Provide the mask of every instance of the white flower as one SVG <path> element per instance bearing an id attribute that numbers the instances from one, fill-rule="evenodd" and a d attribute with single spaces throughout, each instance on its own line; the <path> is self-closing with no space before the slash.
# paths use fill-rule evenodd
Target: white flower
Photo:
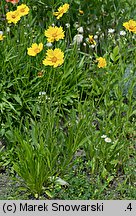
<path id="1" fill-rule="evenodd" d="M 109 30 L 108 28 L 108 33 L 112 34 L 113 33 L 115 32 L 115 29 L 110 28 Z"/>
<path id="2" fill-rule="evenodd" d="M 47 43 L 46 44 L 47 47 L 52 47 L 52 43 L 49 42 Z"/>
<path id="3" fill-rule="evenodd" d="M 92 48 L 92 49 L 96 47 L 95 46 L 94 44 L 88 46 Z"/>
<path id="4" fill-rule="evenodd" d="M 46 95 L 46 92 L 39 92 L 39 95 Z"/>
<path id="5" fill-rule="evenodd" d="M 79 26 L 78 22 L 75 22 L 73 26 L 76 28 L 80 27 Z"/>
<path id="6" fill-rule="evenodd" d="M 78 34 L 74 36 L 73 41 L 74 45 L 75 43 L 80 44 L 83 40 L 83 35 L 79 34 Z"/>
<path id="7" fill-rule="evenodd" d="M 86 43 L 83 43 L 83 46 L 86 47 Z"/>
<path id="8" fill-rule="evenodd" d="M 50 97 L 47 96 L 46 92 L 42 91 L 44 92 L 39 92 L 39 97 L 38 95 L 39 100 L 42 96 L 44 96 L 46 100 L 50 100 Z"/>
<path id="9" fill-rule="evenodd" d="M 78 27 L 80 28 L 77 28 L 78 33 L 83 33 L 83 27 Z"/>
<path id="10" fill-rule="evenodd" d="M 3 35 L 3 31 L 0 31 L 0 35 Z"/>
<path id="11" fill-rule="evenodd" d="M 102 135 L 101 138 L 106 138 L 108 136 L 106 135 Z"/>
<path id="12" fill-rule="evenodd" d="M 95 40 L 98 39 L 98 35 L 94 35 L 94 38 Z"/>
<path id="13" fill-rule="evenodd" d="M 70 23 L 66 23 L 65 25 L 67 29 L 68 28 L 70 27 Z"/>
<path id="14" fill-rule="evenodd" d="M 88 26 L 86 29 L 89 33 L 91 30 Z"/>
<path id="15" fill-rule="evenodd" d="M 8 32 L 10 32 L 10 28 L 8 26 L 6 30 Z"/>
<path id="16" fill-rule="evenodd" d="M 86 43 L 89 43 L 89 38 L 85 38 Z"/>
<path id="17" fill-rule="evenodd" d="M 104 33 L 101 33 L 100 37 L 101 35 L 101 38 L 104 37 Z"/>
<path id="18" fill-rule="evenodd" d="M 119 34 L 122 36 L 125 36 L 126 34 L 126 32 L 122 30 L 122 32 L 121 30 Z"/>
<path id="19" fill-rule="evenodd" d="M 104 140 L 106 141 L 104 142 L 110 143 L 113 141 L 109 138 L 107 136 Z"/>

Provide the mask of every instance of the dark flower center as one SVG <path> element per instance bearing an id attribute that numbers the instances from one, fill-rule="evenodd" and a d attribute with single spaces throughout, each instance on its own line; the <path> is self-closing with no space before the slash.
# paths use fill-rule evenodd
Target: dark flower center
<path id="1" fill-rule="evenodd" d="M 57 59 L 55 56 L 50 60 L 54 63 L 56 63 Z"/>

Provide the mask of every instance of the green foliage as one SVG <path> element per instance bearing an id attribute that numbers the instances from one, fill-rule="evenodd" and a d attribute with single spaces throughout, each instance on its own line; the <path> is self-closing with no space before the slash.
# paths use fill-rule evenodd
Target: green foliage
<path id="1" fill-rule="evenodd" d="M 131 19 L 136 20 L 135 13 L 135 0 L 131 1 L 123 0 L 119 1 L 105 0 L 90 1 L 70 0 L 57 1 L 31 0 L 23 0 L 19 3 L 26 3 L 30 9 L 29 15 L 25 16 L 15 25 L 13 23 L 9 24 L 6 19 L 6 14 L 8 11 L 15 10 L 17 6 L 5 1 L 1 1 L 0 14 L 0 29 L 5 37 L 0 42 L 0 140 L 6 140 L 6 145 L 0 149 L 0 169 L 10 169 L 10 174 L 15 175 L 17 180 L 22 185 L 22 189 L 29 195 L 36 198 L 44 197 L 52 198 L 57 197 L 67 199 L 102 199 L 106 193 L 106 198 L 133 198 L 126 187 L 129 186 L 131 191 L 134 186 L 134 181 L 135 135 L 136 104 L 135 100 L 136 96 L 136 64 L 135 33 L 127 31 L 123 26 L 123 23 Z M 49 66 L 44 66 L 42 62 L 49 48 L 43 31 L 53 24 L 57 26 L 62 26 L 65 32 L 65 38 L 52 44 L 51 49 L 60 48 L 64 53 L 64 63 L 60 66 L 56 68 Z M 34 43 L 40 43 L 42 42 L 44 46 L 43 50 L 34 57 L 27 55 L 27 49 Z M 58 21 L 53 14 L 64 3 L 70 3 L 70 9 Z M 115 187 L 121 196 L 117 196 L 113 193 L 109 196 L 106 191 L 114 189 L 116 179 L 119 183 L 119 187 Z M 98 68 L 97 57 L 105 58 L 107 66 L 102 68 Z M 74 39 L 76 35 L 83 36 L 83 41 L 75 43 Z M 96 45 L 92 44 L 88 39 L 88 35 L 93 35 Z M 82 152 L 78 161 L 77 153 Z M 123 183 L 119 178 L 123 174 Z"/>
<path id="2" fill-rule="evenodd" d="M 50 178 L 62 175 L 63 176 L 67 169 L 68 171 L 72 165 L 73 156 L 77 149 L 85 143 L 86 139 L 84 135 L 86 127 L 85 126 L 86 122 L 82 120 L 79 121 L 78 125 L 76 125 L 75 119 L 75 114 L 74 110 L 71 110 L 69 120 L 59 118 L 57 112 L 58 111 L 43 105 L 43 107 L 40 107 L 41 112 L 39 114 L 41 119 L 33 121 L 32 119 L 25 119 L 25 124 L 19 129 L 15 129 L 14 136 L 14 140 L 17 157 L 16 156 L 16 161 L 13 162 L 14 164 L 13 168 L 22 178 L 25 182 L 28 188 L 34 196 L 36 194 L 40 195 L 43 190 L 43 187 L 46 188 L 51 184 Z"/>

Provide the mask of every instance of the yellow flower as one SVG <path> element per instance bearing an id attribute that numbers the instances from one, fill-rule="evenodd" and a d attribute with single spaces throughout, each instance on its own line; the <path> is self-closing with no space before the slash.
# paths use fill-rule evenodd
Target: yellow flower
<path id="1" fill-rule="evenodd" d="M 96 43 L 94 39 L 93 35 L 89 35 L 89 41 L 91 44 L 96 45 Z"/>
<path id="2" fill-rule="evenodd" d="M 55 27 L 57 26 L 54 27 L 50 26 L 45 32 L 45 36 L 47 37 L 47 41 L 50 42 L 54 42 L 55 40 L 58 41 L 60 39 L 64 39 L 64 32 L 62 27 Z"/>
<path id="3" fill-rule="evenodd" d="M 102 57 L 98 57 L 100 58 L 97 58 L 98 63 L 98 67 L 101 68 L 102 68 L 106 67 L 107 63 L 106 64 L 106 59 Z"/>
<path id="4" fill-rule="evenodd" d="M 43 45 L 41 42 L 39 45 L 35 43 L 34 42 L 30 48 L 27 48 L 28 52 L 27 51 L 28 55 L 33 56 L 35 56 L 42 51 L 43 47 Z"/>
<path id="5" fill-rule="evenodd" d="M 83 15 L 84 13 L 84 11 L 83 10 L 79 10 L 80 15 Z"/>
<path id="6" fill-rule="evenodd" d="M 53 15 L 57 16 L 57 19 L 60 19 L 63 15 L 63 14 L 67 12 L 69 8 L 69 4 L 65 3 L 64 5 L 59 7 L 58 10 L 58 12 L 54 12 Z"/>
<path id="7" fill-rule="evenodd" d="M 23 4 L 21 4 L 21 5 L 17 7 L 17 11 L 18 11 L 20 16 L 24 16 L 28 14 L 29 12 L 29 7 L 27 5 Z"/>
<path id="8" fill-rule="evenodd" d="M 64 60 L 64 53 L 60 50 L 62 49 L 57 48 L 53 50 L 52 49 L 48 49 L 47 52 L 46 57 L 43 61 L 43 63 L 45 66 L 50 65 L 48 66 L 53 66 L 54 68 L 63 64 Z"/>
<path id="9" fill-rule="evenodd" d="M 4 34 L 0 34 L 0 41 L 2 41 L 3 40 L 5 36 L 2 35 Z"/>
<path id="10" fill-rule="evenodd" d="M 128 20 L 130 21 L 123 23 L 123 26 L 128 30 L 131 32 L 136 33 L 136 21 L 132 20 Z"/>
<path id="11" fill-rule="evenodd" d="M 6 18 L 8 22 L 8 23 L 12 23 L 12 21 L 15 25 L 20 19 L 20 15 L 18 11 L 17 10 L 8 12 L 7 11 Z"/>

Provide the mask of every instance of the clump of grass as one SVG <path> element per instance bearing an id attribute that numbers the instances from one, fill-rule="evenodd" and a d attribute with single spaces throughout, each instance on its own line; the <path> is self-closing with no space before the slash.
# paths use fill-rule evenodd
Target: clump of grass
<path id="1" fill-rule="evenodd" d="M 133 0 L 130 8 L 128 0 L 101 2 L 87 1 L 45 1 L 23 1 L 31 10 L 24 16 L 20 16 L 16 24 L 11 20 L 7 20 L 6 16 L 7 12 L 16 10 L 19 6 L 2 1 L 1 6 L 2 21 L 0 25 L 1 34 L 0 47 L 1 52 L 0 59 L 1 70 L 0 75 L 1 79 L 0 86 L 0 138 L 6 140 L 7 145 L 4 151 L 0 151 L 0 164 L 9 168 L 16 177 L 20 176 L 26 186 L 26 190 L 36 198 L 42 196 L 55 197 L 57 193 L 61 198 L 86 199 L 102 199 L 105 193 L 107 198 L 123 198 L 124 190 L 128 199 L 132 196 L 120 186 L 116 187 L 113 183 L 122 175 L 124 188 L 131 184 L 133 189 L 134 173 L 129 172 L 129 162 L 134 166 L 135 148 L 134 142 L 135 138 L 136 94 L 135 67 L 136 60 L 135 39 L 135 31 L 125 25 L 131 20 L 135 23 Z M 78 179 L 75 178 L 76 172 L 74 162 L 78 163 L 77 152 L 83 152 L 84 160 L 80 154 L 79 159 L 81 167 L 87 166 L 85 170 L 81 169 L 78 174 Z M 58 20 L 54 14 L 63 3 L 68 3 L 69 7 Z M 119 192 L 119 196 L 112 193 L 113 197 L 107 194 L 108 189 L 116 188 Z M 92 179 L 97 185 L 97 190 L 92 183 L 88 193 L 86 189 Z M 63 187 L 59 185 L 65 185 L 69 194 L 64 194 Z M 82 187 L 77 195 L 75 188 Z"/>

